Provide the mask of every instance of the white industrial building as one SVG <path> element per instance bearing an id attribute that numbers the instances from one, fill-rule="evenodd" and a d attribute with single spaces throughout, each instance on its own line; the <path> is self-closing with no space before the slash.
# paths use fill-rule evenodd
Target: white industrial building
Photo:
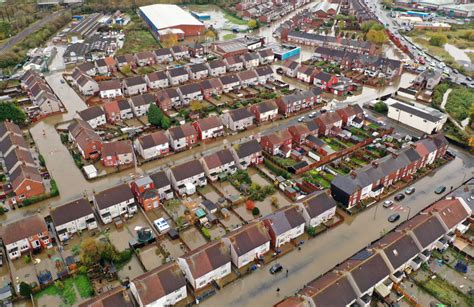
<path id="1" fill-rule="evenodd" d="M 447 120 L 447 115 L 435 109 L 415 102 L 408 103 L 402 102 L 396 99 L 390 98 L 386 101 L 388 108 L 388 117 L 396 121 L 424 132 L 430 134 L 440 131 Z"/>

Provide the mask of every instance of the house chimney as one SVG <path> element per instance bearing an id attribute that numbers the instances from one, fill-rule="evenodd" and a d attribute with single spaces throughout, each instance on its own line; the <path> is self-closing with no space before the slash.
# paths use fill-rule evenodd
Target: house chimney
<path id="1" fill-rule="evenodd" d="M 379 165 L 377 161 L 372 161 L 372 166 L 375 168 L 377 168 Z"/>
<path id="2" fill-rule="evenodd" d="M 357 177 L 357 173 L 353 171 L 350 172 L 350 177 L 355 179 Z"/>

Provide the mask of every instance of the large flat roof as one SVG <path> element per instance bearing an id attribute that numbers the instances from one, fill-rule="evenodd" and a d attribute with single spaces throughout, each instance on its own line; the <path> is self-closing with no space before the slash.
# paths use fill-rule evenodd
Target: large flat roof
<path id="1" fill-rule="evenodd" d="M 158 30 L 176 26 L 181 25 L 197 25 L 202 26 L 203 24 L 188 12 L 176 5 L 166 4 L 155 4 L 153 5 L 143 6 L 139 8 L 141 12 Z"/>

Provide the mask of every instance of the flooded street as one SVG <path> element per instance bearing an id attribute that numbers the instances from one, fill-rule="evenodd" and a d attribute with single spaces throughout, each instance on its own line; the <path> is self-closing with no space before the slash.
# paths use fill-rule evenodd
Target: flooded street
<path id="1" fill-rule="evenodd" d="M 289 255 L 282 257 L 278 261 L 284 268 L 289 270 L 289 276 L 285 278 L 285 274 L 271 275 L 268 271 L 268 265 L 224 288 L 211 298 L 202 303 L 206 306 L 270 306 L 288 296 L 292 295 L 306 283 L 326 272 L 370 243 L 378 238 L 384 233 L 397 225 L 388 222 L 387 217 L 394 211 L 374 206 L 359 214 L 356 219 L 350 220 L 306 243 L 300 251 L 294 251 Z M 417 192 L 401 203 L 406 209 L 400 213 L 401 217 L 400 223 L 406 219 L 408 214 L 407 207 L 411 208 L 411 217 L 440 197 L 432 191 L 441 180 L 446 186 L 456 186 L 469 177 L 474 170 L 474 161 L 461 152 L 457 152 L 458 157 L 452 162 L 414 184 Z M 280 287 L 280 293 L 275 292 Z"/>
<path id="2" fill-rule="evenodd" d="M 469 57 L 465 52 L 464 50 L 460 49 L 453 45 L 449 44 L 445 44 L 444 47 L 445 50 L 457 61 L 463 61 L 471 63 L 471 61 Z"/>

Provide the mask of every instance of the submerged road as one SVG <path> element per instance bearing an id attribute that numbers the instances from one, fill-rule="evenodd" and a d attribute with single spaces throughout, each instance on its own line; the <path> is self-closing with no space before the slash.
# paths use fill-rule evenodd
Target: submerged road
<path id="1" fill-rule="evenodd" d="M 458 156 L 455 160 L 415 183 L 416 193 L 406 198 L 391 209 L 384 209 L 380 203 L 355 216 L 351 217 L 342 224 L 333 229 L 326 232 L 304 244 L 300 252 L 296 250 L 277 260 L 284 268 L 290 270 L 287 278 L 284 273 L 276 275 L 269 274 L 269 266 L 264 266 L 251 274 L 225 287 L 215 295 L 202 303 L 206 306 L 270 306 L 285 298 L 292 295 L 310 281 L 325 273 L 398 225 L 387 221 L 388 216 L 396 211 L 401 215 L 400 223 L 406 220 L 408 215 L 413 216 L 436 200 L 441 196 L 434 194 L 434 189 L 440 184 L 447 186 L 457 186 L 473 175 L 474 169 L 474 161 L 471 156 L 451 148 Z M 280 295 L 275 291 L 280 287 Z"/>

